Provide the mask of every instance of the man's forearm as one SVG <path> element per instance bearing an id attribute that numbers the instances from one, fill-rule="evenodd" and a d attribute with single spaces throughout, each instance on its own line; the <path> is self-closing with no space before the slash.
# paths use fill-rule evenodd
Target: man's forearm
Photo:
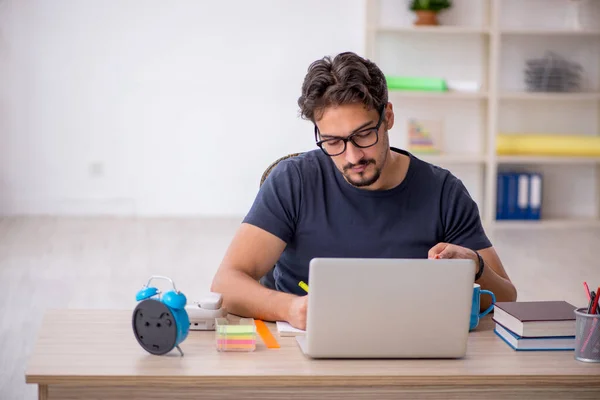
<path id="1" fill-rule="evenodd" d="M 489 290 L 494 293 L 497 302 L 508 302 L 516 300 L 517 294 L 515 287 L 510 281 L 497 274 L 486 261 L 484 272 L 480 278 L 476 283 L 480 284 L 481 288 L 484 289 Z M 488 308 L 491 304 L 491 296 L 486 295 L 481 297 L 481 309 L 484 310 Z"/>
<path id="2" fill-rule="evenodd" d="M 294 296 L 289 294 L 272 290 L 265 287 L 248 275 L 241 272 L 229 269 L 221 271 L 216 275 L 211 288 L 211 291 L 223 294 L 223 303 L 229 313 L 245 317 L 260 319 L 268 321 L 286 320 L 291 303 Z"/>

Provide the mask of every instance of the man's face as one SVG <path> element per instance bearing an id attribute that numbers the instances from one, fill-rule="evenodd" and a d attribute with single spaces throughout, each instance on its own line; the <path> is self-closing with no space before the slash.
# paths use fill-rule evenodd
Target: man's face
<path id="1" fill-rule="evenodd" d="M 348 182 L 354 186 L 369 189 L 376 189 L 376 185 L 386 161 L 389 150 L 389 140 L 387 131 L 390 127 L 389 120 L 393 120 L 391 109 L 385 108 L 382 119 L 380 124 L 380 115 L 377 110 L 368 110 L 361 104 L 351 104 L 326 108 L 320 120 L 316 121 L 319 135 L 317 140 L 325 140 L 322 145 L 325 150 L 332 155 L 333 162 Z M 345 151 L 338 155 L 333 155 L 343 150 L 344 143 L 341 139 L 345 139 L 351 135 L 359 146 L 355 145 L 351 140 L 346 143 Z M 376 131 L 378 122 L 380 126 Z"/>

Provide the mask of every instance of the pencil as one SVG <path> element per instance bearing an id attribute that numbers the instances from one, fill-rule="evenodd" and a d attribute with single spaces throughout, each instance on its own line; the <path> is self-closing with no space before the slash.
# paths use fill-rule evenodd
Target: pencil
<path id="1" fill-rule="evenodd" d="M 309 292 L 309 288 L 307 284 L 305 282 L 301 281 L 298 284 L 302 289 L 308 293 Z"/>
<path id="2" fill-rule="evenodd" d="M 588 300 L 591 300 L 591 296 L 588 284 L 584 280 L 583 284 L 587 294 Z"/>
<path id="3" fill-rule="evenodd" d="M 591 314 L 595 314 L 597 313 L 597 309 L 600 296 L 600 287 L 598 287 L 596 294 L 596 296 L 593 302 L 592 307 L 590 312 Z"/>

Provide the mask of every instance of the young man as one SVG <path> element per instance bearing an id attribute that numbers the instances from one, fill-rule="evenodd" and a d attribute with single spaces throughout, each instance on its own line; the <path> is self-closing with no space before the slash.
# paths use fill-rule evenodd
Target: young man
<path id="1" fill-rule="evenodd" d="M 413 258 L 458 258 L 475 260 L 478 266 L 475 281 L 495 293 L 497 301 L 515 301 L 516 291 L 482 227 L 478 209 L 460 180 L 448 171 L 425 162 L 404 151 L 390 147 L 388 131 L 394 125 L 394 114 L 383 73 L 375 64 L 352 53 L 341 53 L 333 59 L 326 57 L 313 63 L 307 73 L 298 102 L 303 118 L 312 121 L 318 148 L 280 162 L 265 181 L 231 244 L 213 281 L 212 290 L 223 294 L 225 306 L 234 314 L 268 320 L 284 320 L 303 330 L 306 323 L 307 295 L 298 285 L 299 281 L 308 281 L 308 264 L 313 257 Z M 265 287 L 258 281 L 274 267 L 275 290 Z M 482 308 L 490 305 L 487 297 L 482 299 Z"/>

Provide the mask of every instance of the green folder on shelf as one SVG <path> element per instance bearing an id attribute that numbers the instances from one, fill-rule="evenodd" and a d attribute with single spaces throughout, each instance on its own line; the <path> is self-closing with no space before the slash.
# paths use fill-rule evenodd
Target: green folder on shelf
<path id="1" fill-rule="evenodd" d="M 425 91 L 432 91 L 443 92 L 448 90 L 447 85 L 445 80 L 440 78 L 418 77 L 388 76 L 386 76 L 387 85 L 390 90 L 402 90 Z"/>

